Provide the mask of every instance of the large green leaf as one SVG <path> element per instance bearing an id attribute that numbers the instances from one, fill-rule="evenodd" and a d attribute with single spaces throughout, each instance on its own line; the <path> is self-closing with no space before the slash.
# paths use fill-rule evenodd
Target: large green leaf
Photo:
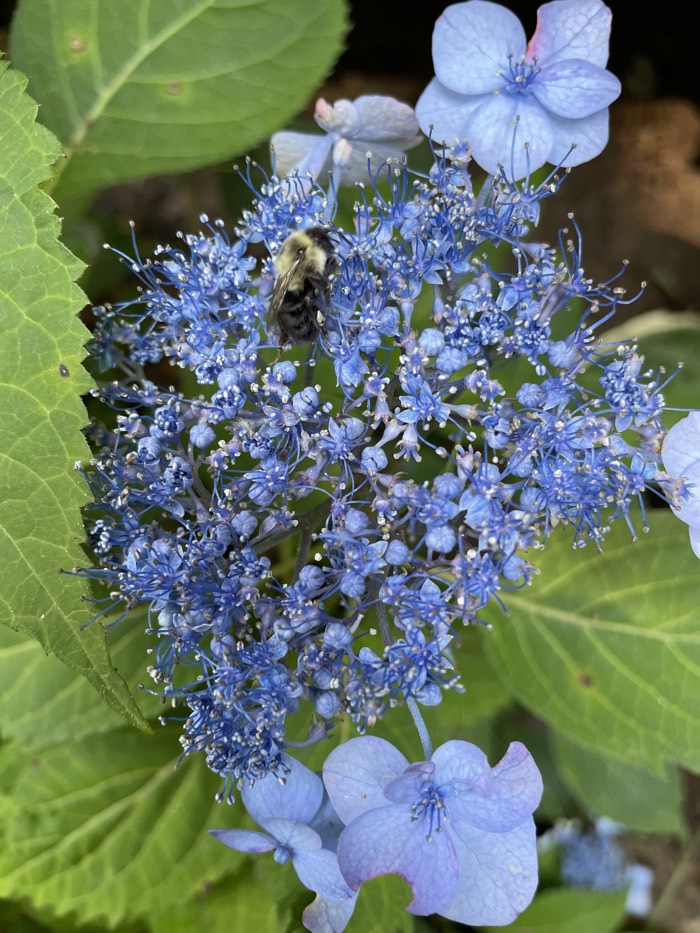
<path id="1" fill-rule="evenodd" d="M 507 930 L 516 930 L 520 933 L 611 933 L 616 930 L 625 913 L 626 893 L 568 889 L 554 889 L 543 892 L 537 896 L 531 905 L 509 926 Z M 484 927 L 484 931 L 496 933 L 504 928 Z"/>
<path id="2" fill-rule="evenodd" d="M 232 877 L 227 877 L 212 887 L 207 887 L 186 903 L 174 908 L 167 904 L 150 919 L 151 933 L 230 933 L 253 930 L 257 933 L 276 933 L 289 927 L 281 918 L 279 882 L 283 866 L 275 865 L 276 871 L 271 880 L 274 887 L 264 884 L 255 877 L 255 859 L 273 859 L 270 853 L 263 856 L 252 856 L 240 872 Z M 307 901 L 313 900 L 313 894 L 308 891 Z M 294 874 L 298 894 L 300 886 Z M 287 923 L 293 916 L 286 916 Z"/>
<path id="3" fill-rule="evenodd" d="M 700 631 L 698 624 L 700 565 L 689 547 L 687 527 L 667 511 L 652 510 L 650 532 L 634 543 L 624 522 L 619 521 L 606 539 L 602 555 L 594 547 L 573 550 L 561 534 L 551 539 L 537 561 L 542 573 L 529 588 L 508 595 L 509 618 L 489 613 L 495 629 L 484 637 L 491 662 L 527 708 L 579 743 L 663 774 L 666 762 L 675 762 L 700 772 Z"/>
<path id="4" fill-rule="evenodd" d="M 21 0 L 11 30 L 11 52 L 14 63 L 31 77 L 30 91 L 42 105 L 42 118 L 63 143 L 66 157 L 53 195 L 62 206 L 116 182 L 158 174 L 181 172 L 229 159 L 265 139 L 297 113 L 328 74 L 341 51 L 347 29 L 345 0 L 121 0 L 112 3 L 89 0 Z"/>
<path id="5" fill-rule="evenodd" d="M 662 776 L 640 766 L 621 761 L 590 748 L 582 747 L 563 734 L 552 731 L 551 739 L 558 768 L 566 783 L 588 812 L 608 817 L 622 824 L 631 831 L 646 833 L 671 833 L 684 836 L 685 830 L 682 814 L 682 801 L 680 777 L 676 768 L 669 767 Z"/>
<path id="6" fill-rule="evenodd" d="M 147 727 L 123 681 L 114 670 L 107 651 L 104 631 L 98 624 L 81 631 L 91 614 L 80 601 L 87 593 L 82 581 L 59 572 L 87 562 L 78 542 L 84 538 L 79 508 L 87 499 L 87 488 L 73 470 L 74 463 L 90 454 L 81 433 L 87 417 L 80 396 L 90 388 L 90 381 L 81 364 L 88 332 L 76 316 L 87 301 L 75 282 L 83 266 L 59 241 L 60 226 L 51 199 L 37 187 L 50 177 L 51 165 L 61 152 L 57 139 L 35 122 L 37 106 L 25 92 L 26 78 L 0 62 L 0 343 L 0 463 L 0 617 L 5 625 L 28 634 L 74 670 L 84 675 L 116 711 Z"/>
<path id="7" fill-rule="evenodd" d="M 79 740 L 87 736 L 116 729 L 123 721 L 122 717 L 105 704 L 96 702 L 93 687 L 53 656 L 47 657 L 39 645 L 25 635 L 0 627 L 0 682 L 3 686 L 0 692 L 0 733 L 4 739 L 15 738 L 28 750 L 35 750 L 69 740 Z M 134 692 L 146 680 L 147 650 L 151 642 L 143 632 L 143 615 L 135 614 L 108 632 L 111 663 Z M 153 719 L 164 712 L 160 698 L 143 692 L 139 703 L 144 713 Z M 173 749 L 177 740 L 173 736 Z"/>
<path id="8" fill-rule="evenodd" d="M 73 912 L 80 923 L 103 919 L 110 927 L 131 918 L 158 916 L 165 905 L 173 909 L 242 865 L 244 857 L 222 845 L 205 831 L 228 826 L 240 819 L 241 805 L 231 808 L 213 801 L 221 781 L 207 770 L 202 755 L 188 761 L 175 771 L 173 728 L 156 737 L 148 737 L 134 730 L 122 730 L 76 742 L 67 742 L 38 753 L 25 753 L 16 743 L 7 743 L 0 751 L 0 783 L 4 796 L 0 798 L 0 832 L 5 843 L 0 850 L 0 896 L 25 899 L 60 916 Z"/>

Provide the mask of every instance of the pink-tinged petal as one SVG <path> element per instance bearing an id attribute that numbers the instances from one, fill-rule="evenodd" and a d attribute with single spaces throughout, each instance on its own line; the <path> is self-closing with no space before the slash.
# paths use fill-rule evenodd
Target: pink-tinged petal
<path id="1" fill-rule="evenodd" d="M 455 892 L 459 868 L 449 832 L 434 832 L 430 840 L 426 838 L 426 822 L 422 819 L 411 819 L 411 808 L 402 804 L 367 811 L 349 824 L 341 835 L 338 847 L 338 858 L 343 875 L 352 888 L 358 888 L 363 882 L 383 874 L 398 874 L 412 887 L 413 899 L 408 908 L 409 912 L 423 915 L 438 912 L 452 900 Z"/>
<path id="2" fill-rule="evenodd" d="M 487 833 L 468 827 L 449 825 L 460 867 L 456 895 L 448 906 L 439 913 L 448 918 L 468 925 L 505 925 L 510 923 L 529 905 L 536 891 L 538 880 L 536 837 L 534 821 L 530 818 L 515 829 L 503 834 Z"/>
<path id="3" fill-rule="evenodd" d="M 276 175 L 281 178 L 292 173 L 295 169 L 302 176 L 308 173 L 315 179 L 324 171 L 329 171 L 332 167 L 330 156 L 333 140 L 330 136 L 290 132 L 283 131 L 273 135 L 270 144 L 273 157 Z"/>
<path id="4" fill-rule="evenodd" d="M 353 897 L 355 893 L 350 887 L 340 871 L 336 854 L 326 849 L 319 849 L 314 851 L 293 852 L 292 862 L 301 883 L 306 887 L 331 901 L 335 901 Z"/>
<path id="5" fill-rule="evenodd" d="M 548 65 L 568 59 L 582 59 L 603 68 L 608 61 L 612 13 L 606 5 L 598 0 L 554 0 L 539 7 L 537 27 L 528 47 L 528 59 L 537 58 L 540 65 Z"/>
<path id="6" fill-rule="evenodd" d="M 586 117 L 607 107 L 621 94 L 621 83 L 611 72 L 581 60 L 568 60 L 543 69 L 538 75 L 532 86 L 533 95 L 541 104 L 554 113 L 568 119 L 578 119 Z"/>
<path id="7" fill-rule="evenodd" d="M 408 760 L 389 742 L 374 736 L 365 736 L 351 739 L 335 748 L 328 756 L 323 767 L 323 778 L 329 797 L 338 816 L 346 824 L 366 811 L 378 807 L 385 807 L 388 802 L 382 789 L 409 766 Z"/>
<path id="8" fill-rule="evenodd" d="M 351 898 L 335 901 L 330 901 L 317 895 L 313 902 L 304 909 L 302 916 L 302 921 L 305 928 L 313 933 L 343 933 L 352 916 L 358 895 L 354 894 Z"/>
<path id="9" fill-rule="evenodd" d="M 271 851 L 278 847 L 277 840 L 266 834 L 254 831 L 242 830 L 208 830 L 210 834 L 229 847 L 238 851 L 250 853 L 257 853 Z"/>
<path id="10" fill-rule="evenodd" d="M 283 818 L 303 823 L 309 823 L 320 807 L 323 796 L 323 784 L 319 776 L 302 764 L 284 754 L 283 760 L 290 770 L 283 785 L 272 772 L 252 784 L 244 784 L 241 795 L 245 807 L 256 822 L 263 825 L 271 819 Z"/>
<path id="11" fill-rule="evenodd" d="M 543 787 L 540 773 L 531 755 L 521 743 L 511 743 L 505 756 L 493 770 L 491 794 L 481 797 L 478 792 L 457 794 L 448 800 L 451 822 L 459 821 L 485 831 L 495 833 L 509 832 L 531 816 L 541 799 Z"/>
<path id="12" fill-rule="evenodd" d="M 321 98 L 316 102 L 314 118 L 320 127 L 335 137 L 355 135 L 360 125 L 360 119 L 354 103 L 346 99 L 340 99 L 331 105 Z"/>
<path id="13" fill-rule="evenodd" d="M 467 138 L 474 160 L 486 170 L 493 173 L 502 165 L 509 179 L 514 180 L 524 178 L 548 161 L 552 144 L 552 133 L 549 116 L 537 102 L 507 95 L 497 95 L 475 110 L 469 121 Z"/>
<path id="14" fill-rule="evenodd" d="M 416 105 L 416 114 L 422 131 L 438 144 L 445 143 L 449 145 L 466 140 L 469 136 L 467 131 L 469 120 L 474 111 L 483 104 L 492 100 L 492 95 L 463 95 L 448 89 L 435 78 L 428 85 L 421 95 Z"/>
<path id="15" fill-rule="evenodd" d="M 422 138 L 413 108 L 390 97 L 381 95 L 364 95 L 355 99 L 354 103 L 359 119 L 358 129 L 353 135 L 368 141 L 375 141 L 393 142 L 403 148 L 409 148 L 421 141 Z"/>
<path id="16" fill-rule="evenodd" d="M 518 61 L 526 51 L 526 37 L 522 26 L 516 15 L 501 5 L 483 0 L 467 0 L 447 7 L 435 23 L 432 42 L 432 51 L 436 77 L 448 88 L 459 93 L 472 95 L 492 92 L 503 85 L 501 73 L 509 68 L 509 55 Z"/>
<path id="17" fill-rule="evenodd" d="M 318 832 L 303 824 L 290 819 L 274 818 L 265 821 L 264 827 L 279 843 L 294 851 L 311 850 L 318 850 L 323 846 Z"/>
<path id="18" fill-rule="evenodd" d="M 693 411 L 670 428 L 665 437 L 662 446 L 662 458 L 666 472 L 676 480 L 685 477 L 693 481 L 700 481 L 700 411 Z"/>
<path id="19" fill-rule="evenodd" d="M 600 154 L 607 144 L 609 136 L 609 111 L 605 109 L 588 117 L 577 120 L 569 120 L 551 114 L 550 121 L 553 136 L 550 154 L 548 161 L 555 166 L 572 167 L 587 162 Z"/>

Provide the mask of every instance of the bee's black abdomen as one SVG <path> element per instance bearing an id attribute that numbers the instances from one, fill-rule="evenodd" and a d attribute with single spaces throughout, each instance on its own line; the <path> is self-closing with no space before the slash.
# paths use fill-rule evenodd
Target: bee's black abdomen
<path id="1" fill-rule="evenodd" d="M 311 275 L 305 280 L 303 290 L 289 290 L 277 315 L 278 324 L 283 333 L 295 342 L 312 342 L 323 327 L 330 290 L 327 281 L 321 276 Z"/>

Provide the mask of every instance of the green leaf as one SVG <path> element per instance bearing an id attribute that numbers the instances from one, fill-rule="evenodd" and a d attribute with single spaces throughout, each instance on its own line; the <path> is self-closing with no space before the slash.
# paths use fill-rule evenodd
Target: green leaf
<path id="1" fill-rule="evenodd" d="M 507 929 L 521 933 L 602 933 L 614 933 L 625 914 L 626 892 L 602 892 L 589 890 L 553 889 L 539 894 L 532 903 Z M 483 927 L 485 933 L 495 933 L 502 931 L 503 927 Z"/>
<path id="2" fill-rule="evenodd" d="M 680 778 L 677 769 L 668 767 L 661 776 L 637 765 L 615 759 L 589 747 L 585 748 L 573 741 L 566 735 L 553 731 L 550 737 L 557 766 L 568 786 L 589 813 L 606 816 L 622 824 L 629 830 L 644 833 L 669 833 L 685 836 L 685 829 L 682 814 L 682 800 Z"/>
<path id="3" fill-rule="evenodd" d="M 687 528 L 666 510 L 652 510 L 650 532 L 634 543 L 623 520 L 615 524 L 600 555 L 593 547 L 573 550 L 561 534 L 551 538 L 538 560 L 541 573 L 528 588 L 508 595 L 509 618 L 489 612 L 494 628 L 486 640 L 488 657 L 524 706 L 578 743 L 663 774 L 666 761 L 700 771 L 700 634 L 697 623 L 700 565 L 689 547 Z"/>
<path id="4" fill-rule="evenodd" d="M 254 855 L 234 877 L 227 877 L 212 887 L 204 889 L 188 902 L 172 910 L 167 904 L 151 918 L 151 933 L 232 933 L 236 931 L 253 930 L 257 933 L 277 933 L 285 928 L 280 919 L 278 890 L 262 884 L 254 875 Z M 313 900 L 313 893 L 308 891 L 307 902 Z M 282 866 L 275 865 L 278 876 Z M 274 889 L 274 897 L 269 895 Z"/>
<path id="5" fill-rule="evenodd" d="M 0 683 L 4 684 L 0 697 L 0 732 L 4 738 L 15 738 L 25 749 L 36 750 L 62 742 L 112 730 L 123 724 L 123 717 L 104 704 L 95 702 L 94 690 L 84 678 L 77 675 L 53 656 L 46 656 L 38 644 L 23 634 L 0 627 Z M 134 613 L 107 633 L 112 664 L 133 691 L 146 680 L 147 652 L 150 643 L 143 631 L 143 614 Z M 154 719 L 164 711 L 159 698 L 143 692 L 141 706 L 145 714 Z"/>
<path id="6" fill-rule="evenodd" d="M 35 121 L 37 106 L 25 92 L 26 79 L 0 61 L 0 348 L 0 411 L 0 449 L 3 463 L 0 472 L 0 618 L 9 627 L 25 632 L 90 681 L 108 704 L 143 728 L 148 728 L 122 679 L 114 672 L 106 647 L 104 631 L 99 624 L 80 630 L 90 616 L 80 601 L 88 592 L 81 580 L 59 572 L 86 561 L 79 544 L 83 537 L 80 509 L 87 499 L 87 488 L 72 467 L 90 454 L 81 432 L 87 418 L 80 396 L 92 385 L 81 363 L 88 333 L 76 315 L 87 301 L 75 282 L 83 266 L 59 241 L 60 226 L 52 200 L 37 187 L 50 176 L 51 164 L 61 152 L 57 140 Z"/>
<path id="7" fill-rule="evenodd" d="M 346 929 L 348 933 L 366 933 L 366 931 L 391 931 L 391 933 L 411 933 L 414 927 L 414 917 L 405 911 L 412 898 L 411 890 L 406 882 L 397 875 L 390 874 L 375 878 L 363 884 L 351 920 Z"/>
<path id="8" fill-rule="evenodd" d="M 207 770 L 202 755 L 188 760 L 176 771 L 173 751 L 176 741 L 173 729 L 165 729 L 163 734 L 152 738 L 132 730 L 116 731 L 81 742 L 68 742 L 31 755 L 9 742 L 0 751 L 3 796 L 0 808 L 0 828 L 4 843 L 0 852 L 0 896 L 27 899 L 39 909 L 49 909 L 59 916 L 73 912 L 81 923 L 102 919 L 110 926 L 132 919 L 158 916 L 166 904 L 173 909 L 242 865 L 244 857 L 222 845 L 205 831 L 240 821 L 241 804 L 233 808 L 213 802 L 221 780 Z M 13 758 L 12 768 L 3 768 L 6 758 Z"/>
<path id="9" fill-rule="evenodd" d="M 11 27 L 12 61 L 30 76 L 30 91 L 42 105 L 41 117 L 62 142 L 66 156 L 53 195 L 63 208 L 74 198 L 83 198 L 110 184 L 157 174 L 178 173 L 229 159 L 267 138 L 304 107 L 313 92 L 327 76 L 342 50 L 347 27 L 345 2 L 338 0 L 121 0 L 117 3 L 97 3 L 93 0 L 22 0 Z"/>

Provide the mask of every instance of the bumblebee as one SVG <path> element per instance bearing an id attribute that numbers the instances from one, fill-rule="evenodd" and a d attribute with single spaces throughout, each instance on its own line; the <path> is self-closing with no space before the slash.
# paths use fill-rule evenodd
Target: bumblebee
<path id="1" fill-rule="evenodd" d="M 315 340 L 325 327 L 326 313 L 330 296 L 329 275 L 335 266 L 333 246 L 326 230 L 320 227 L 313 227 L 291 234 L 284 242 L 274 261 L 277 274 L 270 303 L 270 321 L 280 333 L 280 346 L 289 339 L 297 343 L 307 343 Z"/>

